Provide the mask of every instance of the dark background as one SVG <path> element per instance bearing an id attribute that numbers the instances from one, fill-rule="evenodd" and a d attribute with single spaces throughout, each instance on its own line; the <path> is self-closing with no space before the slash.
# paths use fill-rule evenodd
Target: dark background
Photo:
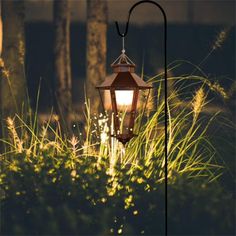
<path id="1" fill-rule="evenodd" d="M 41 94 L 38 108 L 42 111 L 50 109 L 53 104 L 54 83 L 53 62 L 53 24 L 44 22 L 34 22 L 26 24 L 26 71 L 31 101 L 35 106 L 37 91 L 39 87 L 39 82 L 41 77 Z M 211 50 L 220 31 L 227 27 L 223 25 L 183 24 L 173 24 L 168 24 L 168 35 L 167 50 L 168 64 L 178 60 L 185 60 L 198 66 Z M 159 70 L 163 68 L 163 25 L 158 25 L 149 24 L 144 26 L 130 25 L 129 32 L 125 42 L 126 52 L 131 59 L 137 64 L 137 72 L 140 73 L 143 65 L 144 69 L 144 74 L 148 76 L 153 76 L 157 74 Z M 219 80 L 224 87 L 228 88 L 232 85 L 229 79 L 235 80 L 235 26 L 231 26 L 226 38 L 221 47 L 214 51 L 201 66 L 201 69 L 208 75 L 210 79 Z M 75 106 L 81 104 L 84 98 L 84 86 L 86 75 L 86 25 L 83 23 L 71 23 L 71 57 L 73 88 L 73 101 Z M 110 65 L 119 55 L 121 50 L 121 38 L 117 35 L 115 24 L 109 24 L 107 36 L 107 73 L 111 72 Z M 191 74 L 194 68 L 184 63 L 180 67 L 173 76 Z"/>

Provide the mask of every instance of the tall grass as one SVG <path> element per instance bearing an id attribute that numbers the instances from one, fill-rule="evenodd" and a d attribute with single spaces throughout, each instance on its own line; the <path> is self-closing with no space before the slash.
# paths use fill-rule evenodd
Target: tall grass
<path id="1" fill-rule="evenodd" d="M 109 136 L 111 121 L 108 113 L 93 115 L 90 109 L 90 100 L 86 99 L 84 105 L 84 112 L 86 123 L 83 129 L 74 130 L 74 134 L 63 133 L 58 118 L 52 111 L 48 120 L 39 123 L 37 108 L 34 114 L 31 110 L 26 114 L 7 118 L 5 124 L 7 131 L 4 138 L 0 141 L 4 147 L 4 151 L 0 155 L 1 168 L 0 175 L 0 187 L 3 212 L 2 223 L 3 227 L 2 232 L 9 234 L 67 234 L 82 235 L 86 234 L 109 235 L 125 234 L 129 235 L 154 234 L 164 234 L 164 205 L 163 201 L 164 165 L 164 126 L 163 73 L 148 79 L 155 85 L 156 91 L 151 98 L 152 104 L 147 106 L 148 110 L 141 121 L 142 108 L 137 116 L 135 131 L 138 135 L 131 140 L 125 147 L 115 139 Z M 197 189 L 204 194 L 208 194 L 205 184 L 216 180 L 223 173 L 223 167 L 216 162 L 217 148 L 210 143 L 208 129 L 214 124 L 219 112 L 205 115 L 205 107 L 211 103 L 208 95 L 210 90 L 216 92 L 217 96 L 225 97 L 211 87 L 211 82 L 203 76 L 168 77 L 172 85 L 168 98 L 168 173 L 170 196 L 186 199 L 182 189 L 186 188 L 180 180 L 184 180 L 193 195 L 193 189 Z M 215 212 L 210 209 L 203 211 L 209 217 L 215 217 Z M 229 213 L 226 218 L 228 229 L 232 230 L 232 226 Z M 177 224 L 173 223 L 173 232 L 182 231 Z M 170 210 L 174 210 L 176 202 L 170 200 Z M 195 181 L 200 181 L 201 186 L 190 184 Z M 214 195 L 217 204 L 220 192 Z M 41 223 L 42 219 L 46 226 L 42 227 Z M 223 200 L 231 199 L 227 195 Z M 219 209 L 224 215 L 225 209 Z M 23 217 L 27 223 L 21 222 Z M 197 224 L 193 220 L 192 227 Z M 224 232 L 225 223 L 221 228 Z M 74 127 L 80 127 L 75 122 Z M 179 187 L 181 191 L 177 192 Z"/>
<path id="2" fill-rule="evenodd" d="M 165 138 L 164 129 L 164 102 L 161 90 L 163 86 L 163 81 L 162 74 L 149 80 L 155 84 L 158 93 L 150 99 L 155 103 L 153 107 L 157 108 L 153 111 L 148 111 L 149 115 L 144 117 L 144 122 L 140 124 L 140 115 L 137 119 L 137 123 L 139 127 L 135 128 L 139 131 L 138 136 L 132 139 L 124 149 L 118 141 L 109 137 L 109 118 L 107 114 L 91 115 L 89 99 L 86 99 L 84 109 L 86 124 L 84 130 L 79 130 L 71 137 L 66 137 L 66 134 L 62 134 L 60 124 L 57 118 L 52 121 L 53 115 L 52 113 L 49 119 L 39 126 L 37 119 L 37 110 L 33 118 L 31 112 L 29 117 L 23 118 L 18 115 L 14 117 L 8 117 L 6 123 L 8 134 L 5 139 L 1 140 L 5 147 L 5 152 L 1 154 L 2 161 L 5 161 L 5 168 L 12 168 L 13 163 L 10 159 L 18 160 L 12 157 L 20 154 L 25 156 L 26 160 L 30 162 L 46 154 L 54 159 L 58 156 L 67 156 L 68 160 L 68 168 L 75 169 L 81 158 L 94 159 L 98 168 L 103 161 L 108 162 L 108 168 L 107 172 L 115 176 L 115 165 L 125 168 L 130 175 L 137 170 L 142 170 L 146 178 L 154 178 L 156 183 L 164 181 L 164 142 Z M 168 178 L 174 182 L 177 175 L 186 175 L 190 178 L 202 177 L 210 181 L 218 177 L 221 167 L 215 161 L 214 157 L 217 151 L 211 144 L 207 137 L 207 129 L 214 119 L 219 114 L 214 114 L 209 118 L 203 117 L 201 114 L 204 107 L 208 102 L 207 97 L 210 82 L 205 77 L 192 77 L 193 85 L 199 89 L 185 95 L 189 100 L 181 101 L 180 97 L 190 88 L 191 84 L 184 85 L 186 78 L 174 77 L 167 79 L 170 81 L 174 81 L 175 85 L 172 89 L 171 93 L 168 97 Z M 181 86 L 178 85 L 182 82 Z"/>

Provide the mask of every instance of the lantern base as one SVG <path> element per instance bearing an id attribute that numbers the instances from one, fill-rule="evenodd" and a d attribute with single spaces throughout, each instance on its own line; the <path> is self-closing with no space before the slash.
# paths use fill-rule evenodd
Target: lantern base
<path id="1" fill-rule="evenodd" d="M 111 135 L 111 137 L 114 137 L 120 142 L 124 145 L 132 139 L 134 137 L 138 135 L 135 134 L 121 134 L 117 135 Z"/>

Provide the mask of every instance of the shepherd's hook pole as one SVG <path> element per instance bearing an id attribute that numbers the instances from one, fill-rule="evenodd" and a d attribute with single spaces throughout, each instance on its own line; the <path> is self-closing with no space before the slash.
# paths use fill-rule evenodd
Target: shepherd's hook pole
<path id="1" fill-rule="evenodd" d="M 167 236 L 168 234 L 168 228 L 167 219 L 168 214 L 167 210 L 168 210 L 167 205 L 168 175 L 168 151 L 167 147 L 168 141 L 168 126 L 167 105 L 167 18 L 164 10 L 157 2 L 149 0 L 144 0 L 138 2 L 131 7 L 129 11 L 128 17 L 124 33 L 121 33 L 119 27 L 118 22 L 115 22 L 117 30 L 118 35 L 122 37 L 123 42 L 124 42 L 124 38 L 127 34 L 128 33 L 129 23 L 131 14 L 135 7 L 141 4 L 145 3 L 149 3 L 155 5 L 161 11 L 164 21 L 164 70 L 165 98 L 165 104 L 164 108 L 165 114 L 165 235 Z"/>

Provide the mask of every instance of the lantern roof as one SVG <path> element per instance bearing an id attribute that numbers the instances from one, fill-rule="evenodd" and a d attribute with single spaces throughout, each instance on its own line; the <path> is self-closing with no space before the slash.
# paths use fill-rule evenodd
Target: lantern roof
<path id="1" fill-rule="evenodd" d="M 148 89 L 152 88 L 152 86 L 139 77 L 135 72 L 134 74 L 134 70 L 136 66 L 128 56 L 122 50 L 122 54 L 110 65 L 113 69 L 113 73 L 105 78 L 105 81 L 96 88 L 103 89 L 108 89 L 112 88 L 119 89 L 131 89 L 135 88 L 142 89 Z"/>

